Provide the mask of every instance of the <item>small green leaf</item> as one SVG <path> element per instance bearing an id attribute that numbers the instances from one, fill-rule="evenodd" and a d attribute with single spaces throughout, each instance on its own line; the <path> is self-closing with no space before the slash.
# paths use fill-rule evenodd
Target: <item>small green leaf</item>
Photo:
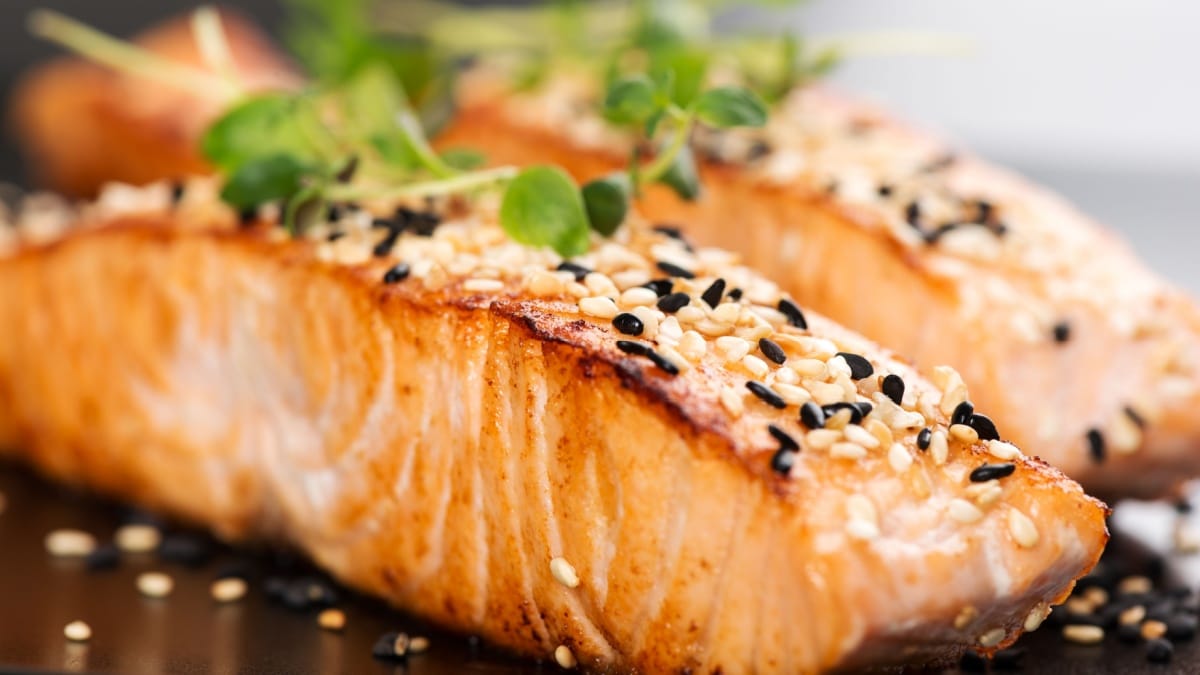
<path id="1" fill-rule="evenodd" d="M 221 192 L 222 200 L 239 210 L 246 210 L 267 202 L 288 198 L 298 192 L 302 185 L 302 179 L 309 169 L 295 158 L 289 155 L 273 155 L 245 162 L 229 176 Z"/>
<path id="2" fill-rule="evenodd" d="M 226 171 L 233 171 L 241 164 L 256 158 L 276 154 L 291 154 L 305 158 L 312 157 L 316 153 L 303 132 L 303 117 L 315 114 L 309 105 L 297 95 L 289 93 L 274 93 L 255 96 L 235 105 L 210 126 L 201 140 L 201 150 L 205 157 L 216 166 Z"/>
<path id="3" fill-rule="evenodd" d="M 669 90 L 663 90 L 670 101 L 681 107 L 687 107 L 699 94 L 707 76 L 709 62 L 711 57 L 709 51 L 696 45 L 680 44 L 650 52 L 651 63 L 649 69 L 652 77 L 657 79 L 664 77 L 669 73 L 671 85 Z"/>
<path id="4" fill-rule="evenodd" d="M 590 225 L 592 229 L 605 236 L 611 236 L 625 220 L 631 199 L 632 186 L 627 173 L 617 173 L 591 181 L 584 185 L 581 191 Z"/>
<path id="5" fill-rule="evenodd" d="M 668 186 L 686 201 L 693 201 L 700 195 L 700 185 L 698 173 L 690 145 L 684 145 L 675 157 L 669 168 L 662 176 L 658 178 L 658 182 Z"/>
<path id="6" fill-rule="evenodd" d="M 665 117 L 667 113 L 667 108 L 661 108 L 653 114 L 645 121 L 645 134 L 646 138 L 653 138 L 661 122 Z"/>
<path id="7" fill-rule="evenodd" d="M 706 91 L 697 98 L 694 104 L 694 112 L 701 121 L 714 127 L 723 128 L 743 126 L 748 127 L 762 127 L 767 121 L 767 107 L 757 95 L 746 89 L 734 87 L 721 87 Z"/>
<path id="8" fill-rule="evenodd" d="M 589 229 L 587 216 L 579 189 L 570 177 L 560 168 L 549 166 L 534 166 L 525 169 L 512 180 L 504 195 L 500 210 L 500 224 L 509 237 L 520 243 L 532 246 L 548 246 L 564 257 L 579 255 L 587 251 L 589 244 Z"/>
<path id="9" fill-rule="evenodd" d="M 453 168 L 462 171 L 469 171 L 483 166 L 487 160 L 486 156 L 481 152 L 468 148 L 452 148 L 442 152 L 440 156 L 443 162 Z"/>
<path id="10" fill-rule="evenodd" d="M 656 101 L 654 84 L 645 75 L 635 75 L 617 80 L 609 86 L 604 103 L 604 113 L 607 118 L 616 123 L 641 124 L 655 113 L 660 106 Z"/>

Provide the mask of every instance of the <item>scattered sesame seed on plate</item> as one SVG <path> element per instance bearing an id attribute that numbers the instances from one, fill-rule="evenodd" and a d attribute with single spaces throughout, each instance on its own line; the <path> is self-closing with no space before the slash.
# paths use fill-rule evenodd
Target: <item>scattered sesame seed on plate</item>
<path id="1" fill-rule="evenodd" d="M 575 588 L 579 586 L 580 580 L 574 567 L 564 557 L 553 557 L 549 564 L 552 575 L 560 584 L 569 588 Z"/>
<path id="2" fill-rule="evenodd" d="M 45 547 L 49 554 L 56 557 L 67 557 L 80 558 L 85 557 L 96 549 L 96 541 L 92 534 L 80 530 L 64 528 L 52 531 L 45 538 Z"/>
<path id="3" fill-rule="evenodd" d="M 1137 575 L 1123 578 L 1116 586 L 1116 590 L 1118 594 L 1127 595 L 1138 595 L 1150 593 L 1153 589 L 1153 583 L 1148 577 Z"/>
<path id="4" fill-rule="evenodd" d="M 324 630 L 336 632 L 344 629 L 346 622 L 346 616 L 342 610 L 334 608 L 328 608 L 321 611 L 317 617 L 317 623 L 320 628 Z"/>
<path id="5" fill-rule="evenodd" d="M 1086 645 L 1095 645 L 1100 643 L 1104 640 L 1105 632 L 1103 628 L 1099 626 L 1079 624 L 1070 624 L 1062 628 L 1062 635 L 1064 639 L 1075 644 Z"/>
<path id="6" fill-rule="evenodd" d="M 576 667 L 577 661 L 570 648 L 565 645 L 559 645 L 554 652 L 554 657 L 557 664 L 564 669 L 572 669 Z"/>
<path id="7" fill-rule="evenodd" d="M 213 582 L 210 587 L 210 592 L 213 599 L 221 603 L 228 603 L 235 602 L 242 599 L 246 595 L 247 587 L 246 581 L 238 577 L 227 577 Z"/>
<path id="8" fill-rule="evenodd" d="M 174 586 L 174 581 L 172 577 L 162 572 L 144 572 L 137 577 L 136 584 L 138 590 L 143 596 L 154 598 L 163 598 L 169 596 L 173 590 Z"/>
<path id="9" fill-rule="evenodd" d="M 409 642 L 408 649 L 409 654 L 417 655 L 428 651 L 430 646 L 430 642 L 428 638 L 421 636 L 412 636 Z"/>
<path id="10" fill-rule="evenodd" d="M 85 642 L 91 639 L 92 635 L 92 629 L 85 621 L 77 620 L 69 623 L 64 627 L 63 632 L 64 636 L 69 640 L 73 642 Z"/>
<path id="11" fill-rule="evenodd" d="M 1167 634 L 1168 628 L 1167 624 L 1162 621 L 1152 619 L 1142 622 L 1140 629 L 1140 633 L 1144 640 L 1151 640 L 1161 638 Z"/>
<path id="12" fill-rule="evenodd" d="M 122 526 L 115 531 L 114 540 L 120 550 L 127 553 L 148 553 L 157 550 L 161 543 L 162 537 L 160 530 L 152 525 L 135 523 Z"/>

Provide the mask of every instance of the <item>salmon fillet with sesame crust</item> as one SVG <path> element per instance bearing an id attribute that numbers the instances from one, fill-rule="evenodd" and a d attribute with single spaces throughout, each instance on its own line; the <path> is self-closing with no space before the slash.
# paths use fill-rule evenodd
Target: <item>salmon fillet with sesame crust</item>
<path id="1" fill-rule="evenodd" d="M 683 203 L 663 189 L 650 189 L 640 208 L 652 219 L 680 223 L 698 242 L 729 248 L 808 305 L 912 359 L 929 376 L 942 379 L 941 364 L 955 367 L 1007 436 L 1047 459 L 1102 497 L 1158 496 L 1200 472 L 1200 419 L 1190 413 L 1200 401 L 1200 316 L 1194 302 L 1145 267 L 1125 244 L 1051 193 L 898 122 L 886 113 L 818 86 L 795 91 L 772 115 L 766 131 L 697 135 L 704 195 L 695 203 Z M 16 91 L 12 120 L 31 164 L 50 186 L 76 194 L 93 194 L 107 181 L 143 182 L 207 171 L 195 141 L 222 101 L 203 100 L 72 60 L 33 71 Z M 586 179 L 626 165 L 630 140 L 595 116 L 595 85 L 585 78 L 558 78 L 532 94 L 512 95 L 508 76 L 481 69 L 462 87 L 461 109 L 439 140 L 441 147 L 479 147 L 494 163 L 557 163 Z M 295 87 L 299 80 L 251 27 L 226 14 L 224 22 L 247 85 L 251 88 Z M 138 40 L 149 49 L 203 68 L 187 21 L 179 19 Z"/>
<path id="2" fill-rule="evenodd" d="M 552 252 L 515 245 L 484 212 L 439 216 L 403 211 L 383 229 L 353 210 L 295 240 L 266 225 L 245 229 L 192 185 L 173 207 L 164 187 L 103 200 L 60 236 L 23 230 L 0 262 L 0 445 L 53 477 L 204 523 L 225 539 L 259 537 L 289 540 L 343 582 L 455 630 L 474 633 L 517 653 L 546 658 L 567 648 L 586 669 L 616 672 L 810 673 L 907 663 L 949 663 L 968 647 L 990 652 L 1034 627 L 1095 563 L 1106 541 L 1105 508 L 1057 471 L 997 439 L 988 418 L 961 408 L 953 421 L 939 411 L 945 392 L 872 343 L 795 304 L 774 285 L 718 249 L 693 249 L 676 234 L 635 223 L 566 265 Z"/>

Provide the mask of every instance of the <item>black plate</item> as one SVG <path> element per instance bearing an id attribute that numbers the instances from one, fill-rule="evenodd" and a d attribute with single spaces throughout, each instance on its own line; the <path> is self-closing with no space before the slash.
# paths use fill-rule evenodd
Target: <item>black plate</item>
<path id="1" fill-rule="evenodd" d="M 304 561 L 280 553 L 239 551 L 214 544 L 212 559 L 198 568 L 165 563 L 153 556 L 123 560 L 118 569 L 88 572 L 82 562 L 51 559 L 44 550 L 43 536 L 57 527 L 84 528 L 104 541 L 130 514 L 119 506 L 49 485 L 23 469 L 0 464 L 0 489 L 8 503 L 0 518 L 0 672 L 26 672 L 32 668 L 51 672 L 313 674 L 340 673 L 403 673 L 407 675 L 466 673 L 518 674 L 559 671 L 555 664 L 516 660 L 490 650 L 470 638 L 441 632 L 372 600 L 339 591 L 348 622 L 344 633 L 329 633 L 316 627 L 314 610 L 295 612 L 267 599 L 264 590 L 268 577 L 297 578 L 315 573 Z M 1179 643 L 1171 665 L 1148 664 L 1141 645 L 1125 645 L 1111 637 L 1098 647 L 1064 644 L 1053 621 L 1019 643 L 1026 651 L 1021 672 L 1046 675 L 1127 674 L 1182 675 L 1200 673 L 1200 644 Z M 1187 572 L 1186 559 L 1163 559 L 1118 536 L 1103 564 L 1117 575 L 1148 572 L 1162 576 L 1167 586 Z M 371 646 L 383 632 L 399 630 L 431 638 L 430 652 L 409 658 L 407 665 L 379 662 L 371 657 Z M 234 563 L 249 572 L 251 593 L 237 604 L 218 605 L 209 597 L 209 585 L 220 569 Z M 138 573 L 152 569 L 169 572 L 177 586 L 169 598 L 156 600 L 140 597 L 133 584 Z M 66 642 L 63 626 L 79 618 L 89 623 L 95 635 L 87 645 Z"/>

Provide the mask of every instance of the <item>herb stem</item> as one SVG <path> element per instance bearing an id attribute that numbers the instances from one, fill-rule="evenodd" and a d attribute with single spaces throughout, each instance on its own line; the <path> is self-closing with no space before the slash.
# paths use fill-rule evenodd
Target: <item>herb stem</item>
<path id="1" fill-rule="evenodd" d="M 199 69 L 167 60 L 150 51 L 112 37 L 51 10 L 39 9 L 29 15 L 28 26 L 31 33 L 60 45 L 93 61 L 127 73 L 152 79 L 165 85 L 186 90 L 197 95 L 209 96 L 216 90 L 232 99 L 238 93 L 230 84 Z"/>
<path id="2" fill-rule="evenodd" d="M 234 89 L 240 90 L 239 78 L 230 47 L 220 16 L 216 9 L 210 5 L 203 5 L 194 11 L 192 17 L 192 28 L 198 49 L 204 62 Z"/>
<path id="3" fill-rule="evenodd" d="M 364 199 L 393 199 L 411 197 L 430 197 L 456 193 L 505 182 L 515 177 L 519 171 L 515 166 L 502 166 L 495 168 L 457 175 L 450 178 L 412 183 L 398 186 L 383 186 L 339 185 L 331 186 L 326 192 L 326 196 L 333 201 Z"/>
<path id="4" fill-rule="evenodd" d="M 653 183 L 669 171 L 679 154 L 687 144 L 693 124 L 693 119 L 691 115 L 684 113 L 679 123 L 679 127 L 671 141 L 655 159 L 640 172 L 640 182 Z"/>

